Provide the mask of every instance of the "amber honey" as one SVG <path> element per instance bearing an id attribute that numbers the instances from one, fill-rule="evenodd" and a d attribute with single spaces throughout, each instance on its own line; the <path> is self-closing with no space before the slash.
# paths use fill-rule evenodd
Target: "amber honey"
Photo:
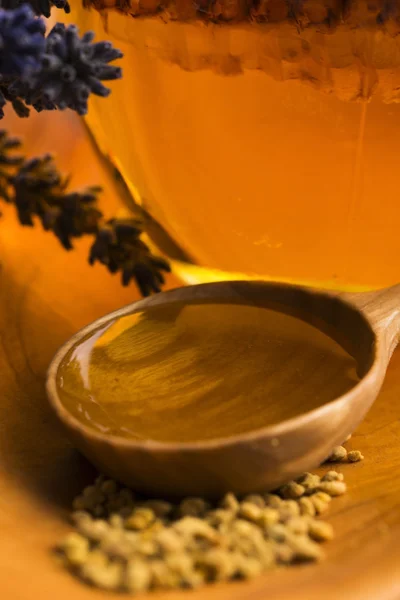
<path id="1" fill-rule="evenodd" d="M 154 15 L 137 18 L 113 10 L 103 14 L 76 8 L 74 18 L 82 29 L 94 29 L 101 39 L 107 38 L 123 50 L 124 80 L 113 83 L 109 99 L 92 99 L 87 122 L 101 150 L 119 168 L 137 203 L 160 224 L 187 257 L 186 262 L 174 262 L 175 271 L 186 281 L 194 282 L 238 276 L 255 276 L 332 287 L 359 289 L 388 285 L 400 281 L 400 255 L 398 180 L 400 148 L 400 40 L 384 21 L 385 14 L 338 18 L 334 26 L 290 21 L 285 17 L 275 23 L 171 21 Z"/>
<path id="2" fill-rule="evenodd" d="M 202 304 L 175 303 L 147 309 L 109 322 L 78 342 L 68 353 L 60 365 L 57 376 L 58 394 L 63 404 L 73 416 L 88 427 L 99 432 L 126 438 L 187 442 L 224 437 L 256 430 L 302 414 L 319 407 L 350 390 L 358 381 L 355 360 L 335 341 L 317 328 L 299 319 L 270 309 L 222 303 Z"/>

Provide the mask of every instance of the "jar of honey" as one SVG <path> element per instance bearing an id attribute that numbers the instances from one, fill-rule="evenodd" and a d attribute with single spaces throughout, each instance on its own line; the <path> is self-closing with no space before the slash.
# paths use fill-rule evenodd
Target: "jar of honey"
<path id="1" fill-rule="evenodd" d="M 342 289 L 371 289 L 400 281 L 400 253 L 398 180 L 400 151 L 400 2 L 383 0 L 246 0 L 86 0 L 86 6 L 74 10 L 73 20 L 84 30 L 94 29 L 98 38 L 109 39 L 124 52 L 122 81 L 114 82 L 109 100 L 91 99 L 87 122 L 101 151 L 119 169 L 136 203 L 151 220 L 160 225 L 174 248 L 170 255 L 174 269 L 185 282 L 196 282 L 237 277 L 257 277 Z"/>

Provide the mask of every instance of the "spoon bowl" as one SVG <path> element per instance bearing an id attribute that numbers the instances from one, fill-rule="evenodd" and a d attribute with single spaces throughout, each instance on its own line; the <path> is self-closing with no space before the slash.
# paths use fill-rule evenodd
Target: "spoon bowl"
<path id="1" fill-rule="evenodd" d="M 139 491 L 154 495 L 171 496 L 198 495 L 215 498 L 229 491 L 242 494 L 273 489 L 322 463 L 330 454 L 359 424 L 379 393 L 392 352 L 397 344 L 400 330 L 400 285 L 374 292 L 350 294 L 261 281 L 234 281 L 205 284 L 181 288 L 150 297 L 120 309 L 96 321 L 73 336 L 56 354 L 49 368 L 46 387 L 50 403 L 72 442 L 100 471 Z M 60 400 L 57 377 L 61 363 L 75 345 L 111 321 L 148 309 L 177 303 L 194 304 L 199 303 L 244 305 L 272 309 L 304 321 L 323 331 L 336 341 L 356 360 L 359 381 L 346 393 L 316 408 L 280 422 L 243 433 L 220 438 L 189 442 L 166 442 L 149 439 L 129 439 L 94 430 L 73 416 Z"/>

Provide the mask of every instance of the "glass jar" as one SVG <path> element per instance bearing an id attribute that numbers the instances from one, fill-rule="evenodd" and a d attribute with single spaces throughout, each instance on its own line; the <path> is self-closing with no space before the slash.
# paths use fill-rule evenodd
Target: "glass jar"
<path id="1" fill-rule="evenodd" d="M 75 7 L 72 18 L 82 30 L 94 29 L 99 39 L 109 39 L 124 52 L 122 81 L 113 82 L 109 99 L 92 98 L 86 121 L 100 149 L 120 171 L 136 202 L 147 215 L 165 231 L 155 242 L 172 255 L 174 268 L 184 281 L 195 282 L 236 277 L 259 277 L 343 289 L 363 289 L 388 285 L 400 281 L 399 197 L 397 177 L 400 153 L 400 33 L 398 2 L 381 1 L 287 0 L 216 0 L 212 2 L 133 0 L 92 0 L 98 10 Z"/>

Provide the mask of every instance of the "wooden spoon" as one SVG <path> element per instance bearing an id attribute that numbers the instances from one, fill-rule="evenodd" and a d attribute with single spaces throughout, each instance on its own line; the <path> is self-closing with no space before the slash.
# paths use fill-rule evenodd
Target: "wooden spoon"
<path id="1" fill-rule="evenodd" d="M 377 396 L 384 380 L 387 366 L 400 334 L 400 285 L 374 292 L 350 294 L 333 292 L 283 284 L 259 281 L 234 281 L 213 283 L 181 288 L 150 297 L 118 310 L 98 320 L 75 335 L 58 351 L 49 368 L 47 382 L 47 392 L 51 405 L 75 446 L 103 472 L 135 489 L 151 494 L 166 496 L 200 495 L 214 497 L 230 491 L 241 494 L 272 489 L 321 464 L 329 455 L 334 447 L 342 443 L 361 421 Z M 191 304 L 200 303 L 227 303 L 269 308 L 298 318 L 326 332 L 356 359 L 360 381 L 345 394 L 313 410 L 273 425 L 231 437 L 194 442 L 177 443 L 148 440 L 132 440 L 97 432 L 76 419 L 63 405 L 58 394 L 56 378 L 60 363 L 74 345 L 111 320 L 153 307 L 183 302 Z"/>

